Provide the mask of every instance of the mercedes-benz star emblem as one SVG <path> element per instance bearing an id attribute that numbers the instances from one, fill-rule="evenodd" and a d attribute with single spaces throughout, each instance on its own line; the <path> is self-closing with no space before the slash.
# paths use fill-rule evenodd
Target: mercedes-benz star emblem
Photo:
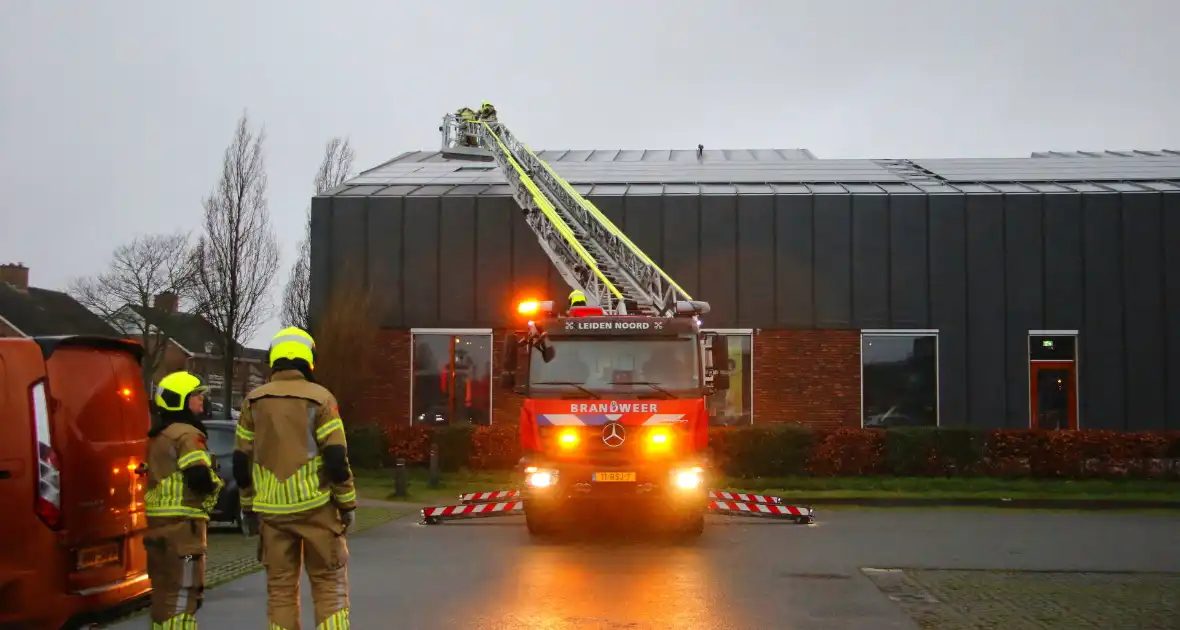
<path id="1" fill-rule="evenodd" d="M 617 422 L 610 422 L 603 426 L 602 438 L 603 442 L 609 447 L 618 447 L 626 440 L 626 431 L 623 425 Z"/>

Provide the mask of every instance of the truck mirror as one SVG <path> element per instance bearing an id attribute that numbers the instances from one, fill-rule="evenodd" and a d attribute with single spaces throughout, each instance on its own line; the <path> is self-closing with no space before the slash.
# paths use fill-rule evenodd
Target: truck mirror
<path id="1" fill-rule="evenodd" d="M 715 371 L 723 371 L 724 366 L 728 365 L 729 358 L 728 353 L 728 346 L 725 336 L 717 335 L 713 337 L 711 348 L 712 364 Z"/>
<path id="2" fill-rule="evenodd" d="M 730 385 L 730 375 L 726 373 L 715 373 L 713 376 L 713 386 L 716 391 L 725 391 L 729 389 Z"/>
<path id="3" fill-rule="evenodd" d="M 500 385 L 503 390 L 510 391 L 514 389 L 515 385 L 515 374 L 510 371 L 503 371 L 500 375 Z"/>
<path id="4" fill-rule="evenodd" d="M 504 340 L 502 352 L 502 366 L 505 371 L 510 372 L 514 372 L 517 367 L 517 341 L 515 335 L 509 333 Z"/>

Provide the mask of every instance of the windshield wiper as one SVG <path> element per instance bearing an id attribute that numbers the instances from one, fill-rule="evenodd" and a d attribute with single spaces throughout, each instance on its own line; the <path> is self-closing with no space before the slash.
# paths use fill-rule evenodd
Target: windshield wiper
<path id="1" fill-rule="evenodd" d="M 612 385 L 646 385 L 659 392 L 671 399 L 677 398 L 673 394 L 666 389 L 662 388 L 658 383 L 647 381 L 617 381 L 609 383 Z"/>
<path id="2" fill-rule="evenodd" d="M 597 399 L 602 398 L 579 383 L 570 381 L 542 381 L 533 383 L 535 385 L 563 385 L 575 387 L 590 396 Z"/>

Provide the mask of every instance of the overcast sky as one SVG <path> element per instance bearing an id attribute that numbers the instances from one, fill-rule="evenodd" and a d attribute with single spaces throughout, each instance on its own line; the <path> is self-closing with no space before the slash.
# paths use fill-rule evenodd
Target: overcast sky
<path id="1" fill-rule="evenodd" d="M 511 129 L 537 149 L 696 148 L 809 148 L 819 157 L 1024 157 L 1034 150 L 1180 149 L 1180 2 L 1172 0 L 711 1 L 598 0 L 591 2 L 334 0 L 161 2 L 157 0 L 0 0 L 0 261 L 24 261 L 34 286 L 63 289 L 71 278 L 102 268 L 111 249 L 136 233 L 199 228 L 201 199 L 216 182 L 222 152 L 244 107 L 268 131 L 269 205 L 285 255 L 275 303 L 295 249 L 323 145 L 333 135 L 351 136 L 359 168 L 368 168 L 406 150 L 436 149 L 438 119 L 449 110 L 491 99 Z M 277 320 L 265 325 L 253 342 L 260 346 L 278 328 Z"/>

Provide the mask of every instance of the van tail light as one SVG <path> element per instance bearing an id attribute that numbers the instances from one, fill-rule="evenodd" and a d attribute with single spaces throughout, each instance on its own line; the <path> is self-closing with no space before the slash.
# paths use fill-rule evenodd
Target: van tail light
<path id="1" fill-rule="evenodd" d="M 34 510 L 38 517 L 49 527 L 55 530 L 61 528 L 61 492 L 60 461 L 53 447 L 50 423 L 49 404 L 44 381 L 35 384 L 31 390 L 31 398 L 33 414 L 32 419 L 36 443 L 37 465 L 37 492 L 34 504 Z"/>

